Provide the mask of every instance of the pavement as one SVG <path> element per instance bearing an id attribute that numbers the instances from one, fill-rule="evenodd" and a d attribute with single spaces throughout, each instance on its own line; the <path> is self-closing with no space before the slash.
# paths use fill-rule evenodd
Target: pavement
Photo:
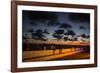
<path id="1" fill-rule="evenodd" d="M 28 62 L 41 61 L 46 61 L 57 60 L 61 60 L 74 59 L 85 59 L 89 58 L 89 53 L 81 53 L 84 51 L 82 49 L 78 50 L 73 49 L 69 48 L 70 49 L 63 49 L 61 54 L 60 52 L 59 54 L 59 50 L 56 50 L 54 54 L 53 51 L 54 50 L 50 50 L 38 51 L 27 51 L 23 53 L 23 62 Z"/>

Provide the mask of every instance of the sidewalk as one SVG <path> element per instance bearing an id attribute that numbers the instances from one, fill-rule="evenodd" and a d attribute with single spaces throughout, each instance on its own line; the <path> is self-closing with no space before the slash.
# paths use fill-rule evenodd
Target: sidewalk
<path id="1" fill-rule="evenodd" d="M 82 50 L 72 51 L 71 50 L 73 49 L 69 49 L 69 51 L 65 49 L 64 48 L 62 54 L 59 54 L 59 51 L 56 50 L 55 54 L 53 54 L 49 51 L 51 50 L 48 50 L 48 55 L 40 56 L 41 57 L 37 56 L 39 57 L 32 57 L 34 58 L 31 57 L 23 61 L 27 62 L 38 61 L 45 61 L 54 59 L 58 59 L 64 57 L 75 54 L 81 52 L 82 52 Z M 46 54 L 42 52 L 41 52 L 41 55 Z M 53 50 L 52 51 L 53 53 Z M 44 50 L 44 52 L 45 52 L 45 51 Z M 47 52 L 47 51 L 46 50 L 46 52 Z M 34 53 L 33 54 L 34 56 Z M 42 54 L 42 53 L 43 53 L 44 54 Z M 31 53 L 31 55 L 32 55 L 32 54 Z"/>

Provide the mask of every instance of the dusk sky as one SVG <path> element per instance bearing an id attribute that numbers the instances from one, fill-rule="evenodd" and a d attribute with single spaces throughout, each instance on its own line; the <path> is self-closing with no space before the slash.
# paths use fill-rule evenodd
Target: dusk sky
<path id="1" fill-rule="evenodd" d="M 77 34 L 75 35 L 80 35 L 84 33 L 88 35 L 90 35 L 90 14 L 88 13 L 76 13 L 60 12 L 55 12 L 39 11 L 33 11 L 23 10 L 22 13 L 22 26 L 23 34 L 27 33 L 30 29 L 33 29 L 35 31 L 38 29 L 40 29 L 44 31 L 44 30 L 48 30 L 49 34 L 48 33 L 47 38 L 53 38 L 52 36 L 55 31 L 55 30 L 62 29 L 65 31 L 63 32 L 67 32 L 68 30 L 72 30 Z"/>

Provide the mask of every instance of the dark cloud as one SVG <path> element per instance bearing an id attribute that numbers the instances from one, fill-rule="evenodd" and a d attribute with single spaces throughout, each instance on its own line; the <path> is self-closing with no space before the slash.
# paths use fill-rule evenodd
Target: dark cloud
<path id="1" fill-rule="evenodd" d="M 88 13 L 70 13 L 69 15 L 69 19 L 75 22 L 83 22 L 90 23 L 90 14 Z"/>
<path id="2" fill-rule="evenodd" d="M 33 33 L 35 31 L 33 29 L 29 29 L 27 32 Z"/>
<path id="3" fill-rule="evenodd" d="M 26 16 L 30 19 L 30 23 L 34 25 L 39 25 L 34 22 L 42 22 L 43 23 L 48 21 L 51 22 L 56 22 L 57 25 L 57 19 L 58 21 L 56 13 L 52 12 L 49 12 L 45 11 L 47 12 L 43 11 L 24 11 L 23 9 L 23 15 L 28 15 Z M 50 26 L 50 23 L 49 24 Z"/>
<path id="4" fill-rule="evenodd" d="M 54 21 L 49 21 L 47 25 L 50 26 L 56 26 L 61 24 L 56 20 L 57 21 L 52 20 Z"/>
<path id="5" fill-rule="evenodd" d="M 30 21 L 30 24 L 36 26 L 38 25 L 38 23 L 34 21 Z"/>
<path id="6" fill-rule="evenodd" d="M 65 23 L 63 24 L 62 24 L 58 27 L 61 28 L 68 29 L 73 27 L 69 24 Z"/>
<path id="7" fill-rule="evenodd" d="M 22 15 L 22 26 L 23 34 L 28 33 L 29 33 L 28 35 L 32 38 L 37 40 L 40 39 L 38 40 L 43 40 L 55 38 L 59 40 L 60 39 L 64 38 L 64 35 L 80 35 L 81 33 L 85 33 L 89 34 L 90 32 L 90 26 L 89 22 L 90 18 L 90 14 L 84 13 L 77 13 L 61 12 L 55 12 L 41 11 L 37 11 L 23 10 L 22 13 L 23 17 Z M 65 40 L 67 40 L 67 37 L 65 37 Z M 82 30 L 80 29 L 84 29 L 84 31 Z M 88 30 L 85 30 L 86 29 Z"/>
<path id="8" fill-rule="evenodd" d="M 84 30 L 87 29 L 86 27 L 82 26 L 79 27 L 79 28 Z"/>

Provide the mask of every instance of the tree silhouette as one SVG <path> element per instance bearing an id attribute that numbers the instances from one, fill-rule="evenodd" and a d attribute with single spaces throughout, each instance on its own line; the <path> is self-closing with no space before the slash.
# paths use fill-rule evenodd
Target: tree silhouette
<path id="1" fill-rule="evenodd" d="M 64 32 L 64 30 L 58 29 L 59 30 L 55 30 L 54 34 L 53 32 L 53 37 L 58 39 L 58 40 L 62 39 Z"/>
<path id="2" fill-rule="evenodd" d="M 65 32 L 65 35 L 73 35 L 71 36 L 76 35 L 74 31 L 72 30 L 68 30 L 66 34 Z"/>
<path id="3" fill-rule="evenodd" d="M 29 29 L 28 32 L 31 33 L 31 37 L 32 39 L 36 39 L 35 34 L 34 36 L 35 32 L 33 29 Z"/>
<path id="4" fill-rule="evenodd" d="M 39 40 L 45 40 L 46 41 L 45 37 L 46 39 L 46 35 L 44 34 L 49 34 L 48 30 L 46 28 L 43 32 L 41 29 L 37 29 L 35 32 L 33 29 L 29 29 L 28 32 L 31 33 L 32 39 Z M 24 36 L 24 38 L 25 38 L 25 37 Z"/>
<path id="5" fill-rule="evenodd" d="M 49 34 L 48 30 L 46 28 L 43 33 L 48 34 Z"/>
<path id="6" fill-rule="evenodd" d="M 37 40 L 44 40 L 42 39 L 46 36 L 43 35 L 43 31 L 41 29 L 37 29 L 33 35 Z"/>
<path id="7" fill-rule="evenodd" d="M 69 30 L 65 33 L 64 34 L 68 36 L 71 35 L 72 37 L 72 39 L 68 39 L 68 40 L 72 40 L 74 35 L 76 35 L 74 31 L 73 30 Z M 63 39 L 67 40 L 67 36 L 66 38 Z"/>
<path id="8" fill-rule="evenodd" d="M 86 34 L 84 32 L 81 36 L 81 37 L 86 38 Z"/>
<path id="9" fill-rule="evenodd" d="M 87 35 L 87 38 L 90 38 L 90 35 Z"/>
<path id="10" fill-rule="evenodd" d="M 89 41 L 90 35 L 86 35 L 84 32 L 82 35 L 79 35 L 83 38 L 80 40 L 87 42 L 85 41 Z"/>
<path id="11" fill-rule="evenodd" d="M 33 29 L 29 29 L 28 32 L 31 33 L 31 36 L 33 35 L 34 31 Z M 32 38 L 33 38 L 34 37 L 32 37 Z"/>
<path id="12" fill-rule="evenodd" d="M 25 35 L 22 36 L 23 40 L 29 39 L 28 38 L 28 34 L 26 32 Z"/>
<path id="13" fill-rule="evenodd" d="M 67 38 L 69 37 L 64 37 L 64 39 L 63 37 L 64 41 L 70 40 Z"/>
<path id="14" fill-rule="evenodd" d="M 43 34 L 49 34 L 49 33 L 46 29 L 44 33 L 41 29 L 37 29 L 33 34 L 32 32 L 32 39 L 39 40 L 47 41 L 45 40 L 47 40 L 45 35 Z"/>

